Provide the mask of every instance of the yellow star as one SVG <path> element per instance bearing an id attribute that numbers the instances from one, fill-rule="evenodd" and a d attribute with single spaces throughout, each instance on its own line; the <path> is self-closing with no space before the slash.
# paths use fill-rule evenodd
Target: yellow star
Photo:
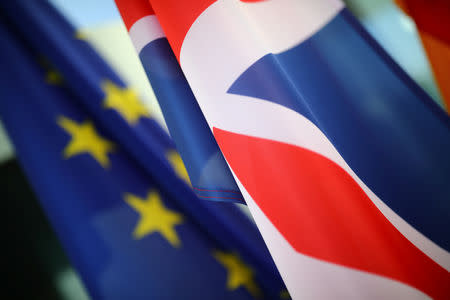
<path id="1" fill-rule="evenodd" d="M 42 56 L 40 56 L 38 61 L 41 66 L 45 71 L 46 72 L 45 79 L 45 80 L 48 84 L 57 85 L 61 84 L 63 82 L 63 78 L 61 74 L 57 71 L 46 57 Z"/>
<path id="2" fill-rule="evenodd" d="M 133 90 L 129 88 L 122 88 L 116 85 L 110 81 L 107 80 L 102 83 L 102 88 L 105 94 L 104 105 L 105 108 L 115 109 L 124 119 L 131 124 L 136 124 L 140 117 L 149 117 L 150 114 L 147 108 L 142 104 Z"/>
<path id="3" fill-rule="evenodd" d="M 183 219 L 180 214 L 165 208 L 157 192 L 152 191 L 147 195 L 147 199 L 143 199 L 131 194 L 125 195 L 125 201 L 140 214 L 140 219 L 132 235 L 137 239 L 140 239 L 147 235 L 155 232 L 159 232 L 173 247 L 179 247 L 181 243 L 174 227 L 182 223 Z"/>
<path id="4" fill-rule="evenodd" d="M 63 78 L 61 74 L 57 71 L 54 69 L 49 69 L 46 74 L 46 82 L 53 85 L 58 85 L 62 83 L 63 82 Z"/>
<path id="5" fill-rule="evenodd" d="M 65 148 L 63 154 L 66 159 L 79 154 L 88 153 L 104 167 L 108 167 L 110 163 L 107 154 L 114 150 L 114 144 L 98 135 L 91 121 L 86 121 L 80 124 L 77 123 L 72 120 L 65 117 L 59 117 L 58 124 L 71 136 L 71 140 Z"/>
<path id="6" fill-rule="evenodd" d="M 87 36 L 85 32 L 80 30 L 77 30 L 74 35 L 75 38 L 80 40 L 87 41 Z"/>
<path id="7" fill-rule="evenodd" d="M 183 179 L 189 184 L 191 184 L 190 181 L 189 176 L 186 169 L 184 164 L 178 152 L 171 150 L 166 155 L 169 162 L 172 166 L 178 176 Z"/>
<path id="8" fill-rule="evenodd" d="M 253 275 L 253 271 L 236 255 L 231 253 L 227 253 L 219 251 L 215 251 L 213 255 L 223 266 L 228 272 L 227 287 L 230 290 L 235 290 L 241 286 L 247 289 L 250 294 L 254 297 L 257 298 L 261 297 L 261 291 L 254 280 Z"/>
<path id="9" fill-rule="evenodd" d="M 288 293 L 287 289 L 283 289 L 280 293 L 280 299 L 291 299 L 289 292 Z"/>

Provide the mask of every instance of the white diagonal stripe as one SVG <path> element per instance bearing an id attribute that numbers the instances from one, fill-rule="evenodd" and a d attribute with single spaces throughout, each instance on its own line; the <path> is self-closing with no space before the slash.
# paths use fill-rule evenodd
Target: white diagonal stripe
<path id="1" fill-rule="evenodd" d="M 165 37 L 165 35 L 156 16 L 154 15 L 149 15 L 140 19 L 133 24 L 130 29 L 129 34 L 133 44 L 138 54 L 139 54 L 142 49 L 148 44 L 153 41 L 157 39 Z"/>

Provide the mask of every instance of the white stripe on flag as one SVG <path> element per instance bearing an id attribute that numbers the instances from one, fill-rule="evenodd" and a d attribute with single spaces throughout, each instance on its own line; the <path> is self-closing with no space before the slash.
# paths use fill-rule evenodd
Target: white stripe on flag
<path id="1" fill-rule="evenodd" d="M 292 299 L 349 299 L 347 300 L 372 299 L 431 299 L 430 297 L 419 290 L 395 280 L 381 276 L 341 266 L 304 255 L 295 251 L 288 243 L 257 205 L 240 182 L 235 176 L 238 185 L 257 224 L 287 287 L 291 295 Z"/>
<path id="2" fill-rule="evenodd" d="M 165 35 L 162 29 L 158 20 L 155 15 L 149 15 L 140 19 L 133 24 L 129 31 L 129 34 L 133 44 L 138 54 L 139 54 L 142 49 L 148 44 L 153 41 L 157 39 L 165 37 Z"/>
<path id="3" fill-rule="evenodd" d="M 296 45 L 313 35 L 337 15 L 344 6 L 340 0 L 287 0 L 265 1 L 254 3 L 247 3 L 239 1 L 219 0 L 206 9 L 194 22 L 185 37 L 180 54 L 180 63 L 190 83 L 193 90 L 213 90 L 223 92 L 227 90 L 237 77 L 249 66 L 268 53 L 279 53 Z M 206 74 L 210 79 L 208 83 L 203 82 L 203 78 L 199 77 L 198 74 Z"/>
<path id="4" fill-rule="evenodd" d="M 293 145 L 310 150 L 323 156 L 334 162 L 347 172 L 358 184 L 381 212 L 400 232 L 418 248 L 446 270 L 450 272 L 450 253 L 436 244 L 413 227 L 397 214 L 376 195 L 364 183 L 349 166 L 333 145 L 314 123 L 303 116 L 294 111 L 280 105 L 250 97 L 230 94 L 225 94 L 220 98 L 215 98 L 215 109 L 212 113 L 215 127 L 235 133 L 277 141 Z"/>

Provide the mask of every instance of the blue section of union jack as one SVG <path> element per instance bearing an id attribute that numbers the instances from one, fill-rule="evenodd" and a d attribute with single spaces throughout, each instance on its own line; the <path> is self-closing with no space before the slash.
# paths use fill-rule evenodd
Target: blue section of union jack
<path id="1" fill-rule="evenodd" d="M 346 10 L 311 38 L 295 47 L 276 55 L 268 54 L 256 62 L 241 75 L 227 92 L 252 97 L 247 101 L 266 100 L 284 106 L 297 112 L 307 118 L 324 133 L 349 165 L 371 190 L 405 220 L 446 250 L 450 252 L 450 236 L 444 228 L 450 228 L 450 119 L 437 108 L 428 96 L 397 67 L 383 62 L 389 59 L 369 36 L 360 34 L 360 27 Z M 330 38 L 338 32 L 344 37 L 337 44 Z M 348 52 L 349 48 L 358 50 Z"/>

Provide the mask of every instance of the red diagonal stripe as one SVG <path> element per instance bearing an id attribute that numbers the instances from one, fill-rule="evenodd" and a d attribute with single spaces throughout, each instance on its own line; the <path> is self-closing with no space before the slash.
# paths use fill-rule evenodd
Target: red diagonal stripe
<path id="1" fill-rule="evenodd" d="M 170 0 L 151 0 L 149 1 L 154 9 L 163 29 L 176 56 L 179 61 L 180 52 L 183 41 L 190 27 L 201 13 L 210 5 L 216 1 L 214 0 L 192 0 L 188 1 Z"/>
<path id="2" fill-rule="evenodd" d="M 127 29 L 128 31 L 132 27 L 135 22 L 144 17 L 148 15 L 154 15 L 154 12 L 148 1 L 149 0 L 115 0 L 116 5 L 121 15 Z"/>
<path id="3" fill-rule="evenodd" d="M 270 140 L 242 135 L 214 128 L 214 134 L 221 149 L 232 169 L 259 207 L 295 250 L 301 253 L 330 262 L 392 278 L 412 286 L 437 299 L 450 299 L 450 276 L 448 272 L 423 253 L 401 234 L 381 213 L 350 175 L 334 162 L 323 156 L 309 150 L 291 145 Z"/>

